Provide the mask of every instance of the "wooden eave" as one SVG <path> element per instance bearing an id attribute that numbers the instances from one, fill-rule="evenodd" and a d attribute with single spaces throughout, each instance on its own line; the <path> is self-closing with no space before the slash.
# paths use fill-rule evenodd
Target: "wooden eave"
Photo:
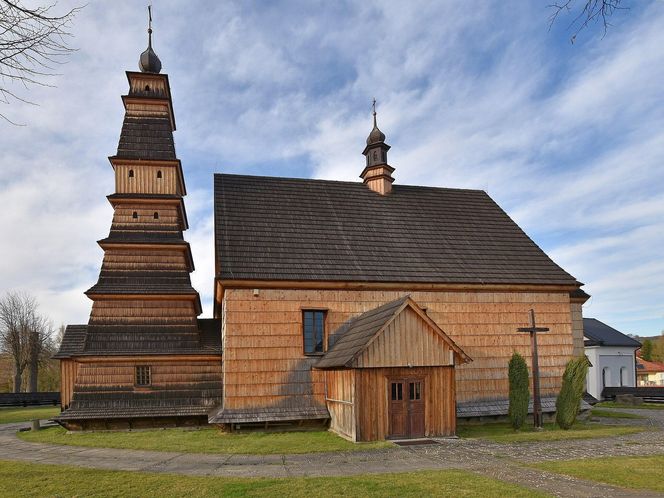
<path id="1" fill-rule="evenodd" d="M 167 250 L 179 249 L 185 252 L 188 265 L 188 271 L 193 272 L 195 268 L 189 243 L 185 241 L 172 242 L 168 241 L 156 243 L 108 241 L 107 239 L 97 240 L 98 245 L 104 250 L 111 249 L 134 249 Z"/>
<path id="2" fill-rule="evenodd" d="M 140 194 L 116 193 L 107 196 L 109 203 L 114 207 L 119 204 L 153 204 L 155 201 L 161 204 L 176 205 L 178 209 L 182 222 L 180 226 L 181 230 L 187 230 L 189 227 L 184 201 L 181 196 L 167 196 L 160 194 Z"/>
<path id="3" fill-rule="evenodd" d="M 98 353 L 88 355 L 80 353 L 65 359 L 75 360 L 80 363 L 113 363 L 121 361 L 144 361 L 149 362 L 156 361 L 160 362 L 173 361 L 219 361 L 222 357 L 222 353 L 212 354 L 205 351 L 200 353 L 193 353 L 181 354 L 165 353 L 143 354 L 134 356 L 123 353 L 114 354 L 112 353 L 105 353 L 104 356 L 99 356 Z"/>
<path id="4" fill-rule="evenodd" d="M 367 173 L 373 170 L 380 169 L 384 169 L 388 170 L 390 174 L 394 172 L 395 168 L 391 167 L 386 163 L 382 163 L 384 164 L 379 164 L 370 166 L 366 166 L 360 175 L 360 178 L 364 178 Z M 394 181 L 394 179 L 386 175 L 376 175 L 375 177 L 371 177 L 371 179 L 375 178 L 386 177 Z"/>
<path id="5" fill-rule="evenodd" d="M 120 301 L 125 300 L 167 301 L 182 300 L 194 301 L 198 316 L 202 313 L 202 307 L 199 294 L 196 291 L 187 293 L 150 294 L 134 293 L 120 293 L 116 294 L 110 293 L 99 293 L 87 291 L 84 293 L 88 298 L 94 301 L 99 300 L 116 300 Z"/>
<path id="6" fill-rule="evenodd" d="M 176 167 L 178 171 L 177 180 L 178 178 L 178 183 L 182 192 L 182 196 L 186 196 L 187 194 L 181 162 L 179 159 L 170 160 L 164 159 L 138 159 L 114 156 L 108 156 L 108 159 L 115 171 L 116 165 L 127 165 L 131 166 L 136 165 L 140 166 L 145 164 L 158 167 Z"/>
<path id="7" fill-rule="evenodd" d="M 510 284 L 471 284 L 399 282 L 369 282 L 301 280 L 297 281 L 281 280 L 258 280 L 224 279 L 215 276 L 214 291 L 214 299 L 213 312 L 215 317 L 220 316 L 220 307 L 226 289 L 305 289 L 328 290 L 394 290 L 407 292 L 414 291 L 434 291 L 509 292 L 568 292 L 578 289 L 578 285 Z"/>

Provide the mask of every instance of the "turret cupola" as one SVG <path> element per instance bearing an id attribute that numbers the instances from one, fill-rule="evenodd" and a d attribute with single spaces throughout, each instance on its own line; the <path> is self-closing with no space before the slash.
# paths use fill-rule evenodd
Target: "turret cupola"
<path id="1" fill-rule="evenodd" d="M 148 33 L 149 37 L 148 44 L 148 48 L 140 55 L 139 62 L 139 68 L 141 72 L 154 73 L 159 73 L 161 69 L 161 62 L 159 58 L 152 48 L 151 37 L 152 39 L 152 27 L 151 6 L 148 6 L 149 20 L 149 24 Z"/>
<path id="2" fill-rule="evenodd" d="M 367 139 L 367 144 L 363 152 L 366 158 L 366 165 L 360 177 L 363 179 L 365 184 L 372 190 L 382 195 L 388 194 L 391 190 L 394 179 L 391 175 L 395 169 L 387 164 L 387 153 L 390 147 L 385 141 L 385 134 L 377 127 L 376 108 L 376 102 L 374 98 L 373 105 L 373 128 Z"/>

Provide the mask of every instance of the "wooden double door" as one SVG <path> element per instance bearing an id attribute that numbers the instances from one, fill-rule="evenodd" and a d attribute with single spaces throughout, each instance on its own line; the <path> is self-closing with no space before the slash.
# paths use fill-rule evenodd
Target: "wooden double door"
<path id="1" fill-rule="evenodd" d="M 424 380 L 421 378 L 405 378 L 395 379 L 388 379 L 389 432 L 388 438 L 416 438 L 425 436 L 425 429 Z"/>

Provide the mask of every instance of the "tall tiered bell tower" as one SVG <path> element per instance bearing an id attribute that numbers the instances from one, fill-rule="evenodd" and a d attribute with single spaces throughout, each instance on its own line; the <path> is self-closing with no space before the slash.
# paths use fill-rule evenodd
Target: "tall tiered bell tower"
<path id="1" fill-rule="evenodd" d="M 73 345 L 74 332 L 66 334 L 58 357 L 77 365 L 71 374 L 63 376 L 63 381 L 72 384 L 70 395 L 63 391 L 63 404 L 67 409 L 59 418 L 70 427 L 76 428 L 74 421 L 96 419 L 132 419 L 168 417 L 197 417 L 206 422 L 207 411 L 220 402 L 221 380 L 220 333 L 217 320 L 199 320 L 201 305 L 198 293 L 191 285 L 190 274 L 194 269 L 190 247 L 182 235 L 188 227 L 183 198 L 186 192 L 181 163 L 176 156 L 173 138 L 175 123 L 168 76 L 160 73 L 161 63 L 152 47 L 152 29 L 150 25 L 148 49 L 140 55 L 139 72 L 127 72 L 130 92 L 122 97 L 125 113 L 117 153 L 109 158 L 115 174 L 115 193 L 107 197 L 115 210 L 109 236 L 98 242 L 105 253 L 98 282 L 85 293 L 93 302 L 90 318 L 83 337 Z"/>

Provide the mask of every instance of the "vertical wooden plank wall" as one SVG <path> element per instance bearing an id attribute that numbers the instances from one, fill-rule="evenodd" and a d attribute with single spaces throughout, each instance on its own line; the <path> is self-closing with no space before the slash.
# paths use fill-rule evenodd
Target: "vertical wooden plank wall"
<path id="1" fill-rule="evenodd" d="M 583 327 L 582 304 L 581 302 L 571 302 L 572 327 L 573 335 L 573 356 L 580 356 L 584 354 L 584 334 Z"/>
<path id="2" fill-rule="evenodd" d="M 78 369 L 78 364 L 76 361 L 68 359 L 60 359 L 61 375 L 61 408 L 63 409 L 70 404 L 73 394 L 74 384 L 77 377 Z"/>
<path id="3" fill-rule="evenodd" d="M 355 374 L 354 370 L 349 369 L 347 370 L 331 370 L 325 372 L 327 388 L 326 400 L 328 409 L 330 413 L 330 428 L 331 430 L 352 441 L 356 441 L 356 419 Z"/>
<path id="4" fill-rule="evenodd" d="M 424 382 L 425 422 L 425 436 L 449 436 L 455 434 L 456 426 L 455 386 L 454 367 L 415 367 L 413 368 L 365 368 L 356 370 L 357 427 L 357 440 L 361 441 L 382 440 L 388 436 L 389 422 L 388 384 L 390 378 L 422 378 Z"/>
<path id="5" fill-rule="evenodd" d="M 177 195 L 182 195 L 178 186 L 177 167 L 173 165 L 156 165 L 116 164 L 116 193 L 166 194 Z M 157 178 L 157 171 L 161 171 L 162 178 Z M 134 176 L 129 177 L 129 170 L 133 170 Z"/>
<path id="6" fill-rule="evenodd" d="M 533 292 L 425 291 L 323 290 L 299 289 L 295 290 L 263 289 L 255 297 L 252 289 L 225 289 L 225 335 L 224 339 L 226 407 L 230 408 L 274 406 L 279 403 L 299 403 L 292 395 L 297 392 L 308 392 L 317 403 L 324 404 L 324 373 L 310 370 L 317 359 L 303 356 L 301 308 L 327 309 L 327 329 L 332 331 L 354 316 L 408 294 L 421 306 L 427 308 L 427 314 L 475 361 L 457 366 L 456 375 L 457 402 L 487 399 L 505 399 L 508 395 L 507 364 L 513 351 L 519 351 L 530 364 L 531 353 L 528 334 L 516 332 L 516 328 L 528 326 L 530 307 L 535 309 L 539 325 L 548 327 L 552 330 L 539 336 L 542 395 L 550 397 L 558 393 L 565 364 L 572 357 L 573 345 L 570 301 L 568 292 Z"/>

